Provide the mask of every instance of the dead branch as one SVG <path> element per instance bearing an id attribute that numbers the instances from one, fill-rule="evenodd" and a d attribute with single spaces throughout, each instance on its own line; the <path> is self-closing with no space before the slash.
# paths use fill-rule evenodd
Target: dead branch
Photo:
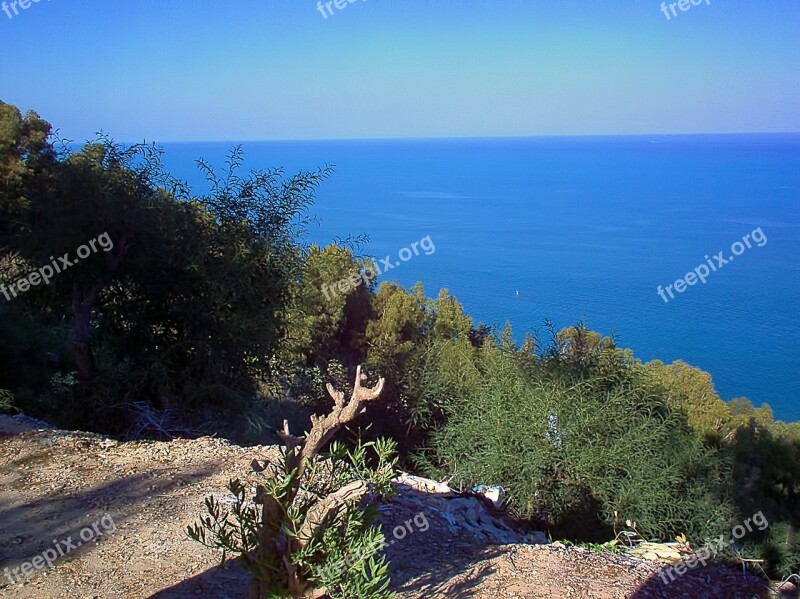
<path id="1" fill-rule="evenodd" d="M 257 485 L 257 503 L 262 504 L 262 528 L 259 538 L 259 545 L 252 557 L 257 561 L 265 552 L 276 553 L 281 556 L 287 576 L 288 589 L 291 597 L 321 597 L 325 595 L 324 590 L 313 588 L 291 560 L 291 556 L 307 546 L 330 523 L 331 515 L 342 508 L 358 501 L 369 492 L 369 486 L 363 481 L 353 481 L 330 495 L 321 499 L 307 511 L 297 535 L 288 536 L 283 531 L 286 510 L 293 505 L 302 485 L 307 466 L 313 462 L 318 454 L 342 426 L 352 421 L 366 409 L 364 404 L 379 397 L 384 387 L 385 379 L 381 377 L 374 387 L 368 388 L 361 385 L 367 379 L 358 365 L 352 394 L 349 401 L 345 401 L 345 394 L 328 384 L 327 389 L 334 402 L 333 410 L 325 417 L 312 416 L 312 428 L 303 438 L 291 435 L 287 420 L 278 435 L 287 448 L 286 465 L 290 481 L 285 495 L 278 500 L 268 496 L 264 485 Z M 254 578 L 250 588 L 250 598 L 261 599 L 264 595 L 263 583 Z M 253 469 L 262 473 L 266 468 L 254 460 Z"/>
<path id="2" fill-rule="evenodd" d="M 327 389 L 334 401 L 334 408 L 326 417 L 312 416 L 312 428 L 300 445 L 295 445 L 295 450 L 290 457 L 290 468 L 296 469 L 298 480 L 302 479 L 306 466 L 332 438 L 342 425 L 349 423 L 365 410 L 364 403 L 376 399 L 382 392 L 385 382 L 385 378 L 380 378 L 378 382 L 374 387 L 366 388 L 362 386 L 362 382 L 366 381 L 366 376 L 361 373 L 361 366 L 358 366 L 352 394 L 349 402 L 345 403 L 343 392 L 335 390 L 331 384 L 327 384 Z M 288 425 L 282 433 L 288 435 Z M 298 438 L 289 436 L 292 441 Z"/>
<path id="3" fill-rule="evenodd" d="M 310 508 L 298 534 L 298 543 L 301 548 L 307 546 L 310 541 L 317 536 L 328 521 L 329 515 L 336 512 L 341 508 L 358 501 L 370 491 L 368 485 L 362 481 L 353 481 L 332 494 L 326 497 Z"/>

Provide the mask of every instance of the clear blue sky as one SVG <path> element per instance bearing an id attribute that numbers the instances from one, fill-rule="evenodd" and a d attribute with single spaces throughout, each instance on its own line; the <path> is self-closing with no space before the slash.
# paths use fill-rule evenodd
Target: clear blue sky
<path id="1" fill-rule="evenodd" d="M 41 0 L 10 19 L 0 10 L 0 100 L 36 110 L 71 139 L 85 140 L 101 129 L 124 141 L 147 139 L 156 141 L 426 137 L 777 131 L 800 131 L 800 0 L 710 0 L 666 20 L 658 0 L 359 0 L 325 19 L 311 0 Z"/>

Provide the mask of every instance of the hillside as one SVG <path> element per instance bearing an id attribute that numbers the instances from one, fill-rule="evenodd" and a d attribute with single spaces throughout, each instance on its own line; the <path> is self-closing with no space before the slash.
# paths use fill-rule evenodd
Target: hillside
<path id="1" fill-rule="evenodd" d="M 166 442 L 118 442 L 93 434 L 59 431 L 25 418 L 0 416 L 0 570 L 0 596 L 19 598 L 95 597 L 166 598 L 202 597 L 227 598 L 243 597 L 248 579 L 231 560 L 224 569 L 218 568 L 220 557 L 189 540 L 183 530 L 201 514 L 204 496 L 213 493 L 223 500 L 228 479 L 254 477 L 249 465 L 253 458 L 266 460 L 277 457 L 277 448 L 261 446 L 243 448 L 212 438 Z M 665 588 L 659 579 L 657 563 L 556 545 L 492 545 L 463 530 L 453 531 L 439 510 L 427 506 L 425 513 L 428 526 L 387 547 L 392 566 L 392 583 L 400 599 L 419 597 L 588 597 L 600 599 L 666 597 L 748 598 L 768 595 L 760 581 L 719 566 L 691 570 Z M 56 545 L 62 549 L 70 536 L 75 547 L 53 561 L 54 569 L 27 575 L 17 585 L 8 582 L 15 569 Z M 401 501 L 380 508 L 387 539 L 394 526 L 414 517 L 414 510 Z M 82 532 L 90 540 L 77 546 Z"/>

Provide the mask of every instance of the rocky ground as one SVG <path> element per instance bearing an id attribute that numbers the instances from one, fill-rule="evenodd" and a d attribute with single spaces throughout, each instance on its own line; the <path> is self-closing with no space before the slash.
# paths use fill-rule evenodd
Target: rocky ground
<path id="1" fill-rule="evenodd" d="M 220 555 L 189 540 L 184 531 L 203 511 L 203 498 L 212 493 L 224 498 L 229 478 L 252 479 L 251 461 L 276 458 L 276 447 L 237 447 L 215 438 L 161 442 L 120 443 L 95 435 L 54 430 L 26 419 L 0 416 L 0 596 L 19 598 L 75 598 L 243 598 L 248 578 L 231 559 L 220 569 Z M 600 553 L 572 547 L 519 544 L 496 545 L 457 525 L 441 510 L 403 499 L 381 507 L 381 521 L 390 544 L 386 551 L 391 560 L 392 586 L 400 599 L 423 597 L 628 598 L 713 598 L 728 599 L 778 596 L 759 580 L 721 566 L 693 569 L 665 586 L 658 575 L 660 564 L 611 553 Z M 34 557 L 61 549 L 49 567 L 23 575 L 23 563 L 38 564 Z M 407 529 L 401 536 L 398 527 Z"/>

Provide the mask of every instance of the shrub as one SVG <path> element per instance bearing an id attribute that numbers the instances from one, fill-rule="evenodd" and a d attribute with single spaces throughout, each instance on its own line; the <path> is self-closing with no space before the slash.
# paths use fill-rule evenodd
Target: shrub
<path id="1" fill-rule="evenodd" d="M 0 389 L 0 413 L 9 413 L 14 411 L 14 396 L 10 391 L 6 390 Z"/>
<path id="2" fill-rule="evenodd" d="M 466 487 L 479 483 L 501 484 L 508 489 L 512 507 L 522 516 L 544 518 L 561 534 L 605 541 L 618 521 L 635 520 L 641 532 L 651 538 L 665 539 L 683 531 L 699 538 L 727 528 L 733 517 L 731 507 L 720 498 L 727 470 L 725 462 L 713 450 L 706 448 L 686 423 L 684 415 L 669 410 L 662 399 L 633 377 L 611 388 L 590 378 L 571 384 L 560 379 L 532 380 L 520 371 L 516 357 L 492 347 L 481 350 L 483 379 L 472 392 L 464 393 L 449 403 L 447 423 L 432 435 L 433 459 L 422 460 L 438 475 L 446 473 Z"/>
<path id="3" fill-rule="evenodd" d="M 292 436 L 286 424 L 280 436 L 286 446 L 281 465 L 253 463 L 254 470 L 267 474 L 266 482 L 258 485 L 254 500 L 248 500 L 245 486 L 238 480 L 231 481 L 229 489 L 236 498 L 232 508 L 226 509 L 211 497 L 206 499 L 207 516 L 186 531 L 191 538 L 209 547 L 239 554 L 241 561 L 253 576 L 250 593 L 251 599 L 286 597 L 320 597 L 325 595 L 350 599 L 381 599 L 389 597 L 386 558 L 376 556 L 384 541 L 379 528 L 372 526 L 376 510 L 360 505 L 370 495 L 388 493 L 395 469 L 394 444 L 388 440 L 360 445 L 353 452 L 334 442 L 326 459 L 318 460 L 318 454 L 341 426 L 353 420 L 364 408 L 363 404 L 378 397 L 384 385 L 383 379 L 373 388 L 362 388 L 363 377 L 359 366 L 351 400 L 345 403 L 344 394 L 327 385 L 335 404 L 333 411 L 325 417 L 312 417 L 313 429 L 303 438 Z M 367 448 L 374 453 L 376 466 L 369 468 Z"/>

